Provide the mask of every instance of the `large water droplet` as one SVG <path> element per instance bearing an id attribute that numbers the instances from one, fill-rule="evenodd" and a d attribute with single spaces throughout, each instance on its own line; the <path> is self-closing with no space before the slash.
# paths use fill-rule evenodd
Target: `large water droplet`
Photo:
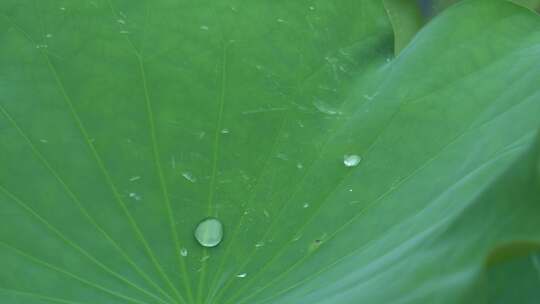
<path id="1" fill-rule="evenodd" d="M 344 158 L 344 165 L 347 167 L 353 167 L 357 166 L 360 162 L 361 161 L 361 157 L 357 155 L 345 155 Z"/>
<path id="2" fill-rule="evenodd" d="M 223 225 L 218 219 L 214 218 L 207 218 L 200 222 L 195 230 L 194 236 L 200 244 L 205 247 L 214 247 L 218 245 L 222 241 L 223 237 Z"/>

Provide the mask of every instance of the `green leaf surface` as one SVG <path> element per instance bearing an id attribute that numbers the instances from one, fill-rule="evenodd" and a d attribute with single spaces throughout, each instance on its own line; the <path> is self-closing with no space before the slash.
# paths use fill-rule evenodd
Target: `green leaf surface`
<path id="1" fill-rule="evenodd" d="M 35 1 L 3 0 L 0 7 L 0 302 L 19 304 L 56 303 L 162 303 L 505 303 L 537 298 L 540 281 L 540 178 L 539 145 L 535 140 L 540 122 L 540 18 L 532 12 L 504 1 L 465 1 L 444 12 L 424 27 L 394 60 L 392 27 L 381 1 L 126 1 Z M 202 248 L 193 235 L 197 224 L 212 216 L 223 223 L 223 241 L 214 248 Z M 344 156 L 360 156 L 360 163 L 346 167 Z"/>
<path id="2" fill-rule="evenodd" d="M 463 0 L 423 0 L 424 6 L 424 10 L 429 16 L 433 17 L 440 13 L 451 6 Z M 506 0 L 519 5 L 535 11 L 540 11 L 540 0 Z"/>

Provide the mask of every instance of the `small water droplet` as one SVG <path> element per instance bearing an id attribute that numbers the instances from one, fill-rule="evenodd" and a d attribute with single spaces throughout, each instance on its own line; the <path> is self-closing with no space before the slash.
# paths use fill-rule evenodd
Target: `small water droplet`
<path id="1" fill-rule="evenodd" d="M 42 143 L 48 143 L 48 141 L 49 140 L 43 139 L 38 140 Z"/>
<path id="2" fill-rule="evenodd" d="M 207 30 L 205 31 L 209 30 L 209 27 L 205 25 L 204 25 L 200 26 L 201 31 L 202 30 Z"/>
<path id="3" fill-rule="evenodd" d="M 305 203 L 303 206 L 303 208 L 309 208 L 310 207 L 309 203 Z"/>
<path id="4" fill-rule="evenodd" d="M 200 261 L 203 262 L 207 261 L 210 257 L 209 255 L 204 255 L 206 256 L 201 257 Z"/>
<path id="5" fill-rule="evenodd" d="M 65 7 L 60 7 L 59 9 L 63 11 L 67 10 L 66 9 Z"/>
<path id="6" fill-rule="evenodd" d="M 137 201 L 139 201 L 143 198 L 140 195 L 134 192 L 130 192 L 132 193 L 129 193 L 129 197 Z"/>
<path id="7" fill-rule="evenodd" d="M 353 192 L 353 189 L 351 188 L 347 190 L 350 192 Z"/>
<path id="8" fill-rule="evenodd" d="M 180 255 L 184 257 L 186 257 L 188 254 L 188 250 L 186 248 L 182 248 L 180 251 Z"/>
<path id="9" fill-rule="evenodd" d="M 225 128 L 226 129 L 222 129 L 221 132 L 223 134 L 229 134 L 230 133 L 229 129 Z"/>
<path id="10" fill-rule="evenodd" d="M 48 33 L 44 36 L 47 38 L 51 38 L 54 36 L 52 34 Z"/>
<path id="11" fill-rule="evenodd" d="M 284 23 L 286 21 L 284 19 L 279 18 L 278 17 L 277 22 L 281 23 Z"/>
<path id="12" fill-rule="evenodd" d="M 357 166 L 360 162 L 361 161 L 361 157 L 357 155 L 346 155 L 344 156 L 344 160 L 343 162 L 346 167 L 353 167 Z"/>
<path id="13" fill-rule="evenodd" d="M 313 10 L 311 11 L 315 10 L 315 7 L 313 6 L 311 6 L 310 5 L 309 10 Z"/>
<path id="14" fill-rule="evenodd" d="M 223 237 L 223 225 L 218 219 L 214 218 L 208 218 L 201 221 L 196 228 L 194 233 L 195 237 L 200 244 L 205 247 L 214 247 L 218 245 L 222 241 Z"/>
<path id="15" fill-rule="evenodd" d="M 255 244 L 255 247 L 258 248 L 262 247 L 266 244 L 263 242 L 259 242 Z"/>
<path id="16" fill-rule="evenodd" d="M 134 176 L 130 178 L 129 181 L 133 182 L 138 180 L 142 178 L 139 176 Z"/>
<path id="17" fill-rule="evenodd" d="M 246 181 L 249 181 L 250 179 L 249 175 L 244 171 L 241 171 L 240 173 L 242 178 Z"/>
<path id="18" fill-rule="evenodd" d="M 289 157 L 284 153 L 277 153 L 276 157 L 279 159 L 287 161 L 288 159 L 289 161 Z"/>
<path id="19" fill-rule="evenodd" d="M 265 216 L 265 217 L 270 218 L 270 215 L 268 211 L 267 210 L 263 210 L 263 212 Z"/>
<path id="20" fill-rule="evenodd" d="M 126 24 L 125 20 L 121 19 L 119 19 L 116 21 L 120 24 L 125 25 Z"/>
<path id="21" fill-rule="evenodd" d="M 241 274 L 237 274 L 236 277 L 241 278 L 245 278 L 247 275 L 247 273 L 239 273 Z"/>
<path id="22" fill-rule="evenodd" d="M 303 169 L 303 164 L 301 163 L 297 163 L 296 167 L 299 169 Z"/>
<path id="23" fill-rule="evenodd" d="M 184 172 L 183 171 L 182 175 L 185 179 L 193 183 L 195 183 L 197 180 L 193 175 L 191 172 L 186 172 L 188 171 Z"/>
<path id="24" fill-rule="evenodd" d="M 371 95 L 367 94 L 365 94 L 363 95 L 364 99 L 369 100 L 367 101 L 372 101 L 375 97 L 379 95 L 379 92 L 376 92 Z"/>

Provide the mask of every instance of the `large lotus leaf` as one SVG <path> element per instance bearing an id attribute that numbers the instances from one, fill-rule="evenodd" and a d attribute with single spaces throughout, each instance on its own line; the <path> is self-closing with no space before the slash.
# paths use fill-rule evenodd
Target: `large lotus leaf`
<path id="1" fill-rule="evenodd" d="M 381 1 L 250 1 L 230 0 L 208 1 L 55 1 L 3 0 L 0 4 L 0 270 L 0 302 L 5 303 L 163 303 L 514 303 L 539 300 L 540 184 L 539 147 L 535 142 L 540 114 L 540 19 L 533 12 L 505 1 L 465 1 L 449 9 L 427 24 L 395 59 L 392 27 Z M 206 217 L 216 217 L 224 224 L 224 240 L 215 248 L 202 248 L 194 237 L 195 226 Z M 344 162 L 344 156 L 361 157 L 360 163 Z"/>

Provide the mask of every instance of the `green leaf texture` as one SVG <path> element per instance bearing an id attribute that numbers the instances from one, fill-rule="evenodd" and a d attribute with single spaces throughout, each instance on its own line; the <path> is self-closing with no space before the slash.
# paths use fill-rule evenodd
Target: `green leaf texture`
<path id="1" fill-rule="evenodd" d="M 130 0 L 56 1 L 2 0 L 0 7 L 0 303 L 21 304 L 55 303 L 76 304 L 109 303 L 116 304 L 369 303 L 537 303 L 540 280 L 540 169 L 537 131 L 540 124 L 540 19 L 535 13 L 506 1 L 465 1 L 443 12 L 422 29 L 398 56 L 393 59 L 393 30 L 381 0 L 307 1 L 244 1 Z M 198 222 L 213 216 L 223 223 L 223 239 L 217 247 L 203 249 L 193 235 Z M 344 166 L 345 155 L 362 157 L 357 166 Z"/>

